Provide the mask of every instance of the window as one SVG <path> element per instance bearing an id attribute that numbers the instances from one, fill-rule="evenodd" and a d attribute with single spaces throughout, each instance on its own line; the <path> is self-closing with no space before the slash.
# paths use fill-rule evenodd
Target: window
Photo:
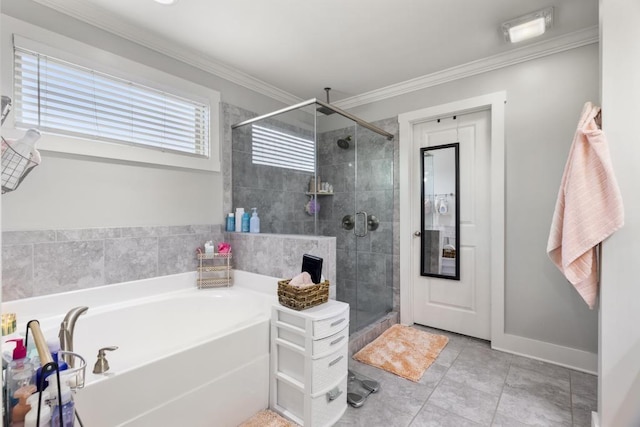
<path id="1" fill-rule="evenodd" d="M 209 156 L 209 106 L 80 66 L 17 46 L 14 54 L 15 116 L 16 126 L 24 128 L 35 127 L 44 132 L 111 142 L 132 144 L 149 148 L 204 157 Z"/>
<path id="2" fill-rule="evenodd" d="M 254 124 L 252 127 L 252 163 L 302 171 L 314 173 L 315 169 L 315 144 L 314 140 L 299 137 L 286 133 Z"/>

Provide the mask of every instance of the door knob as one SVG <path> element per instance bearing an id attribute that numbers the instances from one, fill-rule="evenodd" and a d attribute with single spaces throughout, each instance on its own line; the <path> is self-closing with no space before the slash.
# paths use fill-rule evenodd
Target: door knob
<path id="1" fill-rule="evenodd" d="M 421 231 L 416 231 L 412 234 L 416 237 L 420 237 L 421 235 Z"/>

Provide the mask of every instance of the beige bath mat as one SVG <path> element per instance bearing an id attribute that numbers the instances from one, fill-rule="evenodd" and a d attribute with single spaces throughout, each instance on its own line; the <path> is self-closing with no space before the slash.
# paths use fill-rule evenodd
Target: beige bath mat
<path id="1" fill-rule="evenodd" d="M 448 337 L 441 335 L 432 334 L 413 328 L 397 324 L 391 327 L 353 356 L 356 360 L 382 369 L 415 382 L 419 381 L 425 371 L 433 362 L 448 342 Z"/>
<path id="2" fill-rule="evenodd" d="M 298 425 L 285 419 L 278 414 L 272 411 L 267 409 L 259 412 L 238 427 L 297 427 Z"/>

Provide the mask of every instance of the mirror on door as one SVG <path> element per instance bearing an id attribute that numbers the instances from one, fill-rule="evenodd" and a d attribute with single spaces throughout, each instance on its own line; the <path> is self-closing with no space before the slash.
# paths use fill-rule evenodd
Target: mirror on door
<path id="1" fill-rule="evenodd" d="M 459 143 L 448 144 L 421 148 L 422 189 L 421 194 L 421 275 L 456 280 L 460 280 L 459 222 Z"/>

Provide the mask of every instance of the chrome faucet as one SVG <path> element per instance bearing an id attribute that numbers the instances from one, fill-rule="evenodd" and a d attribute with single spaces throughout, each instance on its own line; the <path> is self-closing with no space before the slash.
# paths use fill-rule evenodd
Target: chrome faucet
<path id="1" fill-rule="evenodd" d="M 60 326 L 59 337 L 61 350 L 67 352 L 73 352 L 73 341 L 75 324 L 79 316 L 87 312 L 89 307 L 83 306 L 79 306 L 71 309 L 66 315 Z M 70 367 L 73 368 L 75 363 L 74 357 L 70 356 L 66 357 L 63 354 L 63 358 Z"/>

